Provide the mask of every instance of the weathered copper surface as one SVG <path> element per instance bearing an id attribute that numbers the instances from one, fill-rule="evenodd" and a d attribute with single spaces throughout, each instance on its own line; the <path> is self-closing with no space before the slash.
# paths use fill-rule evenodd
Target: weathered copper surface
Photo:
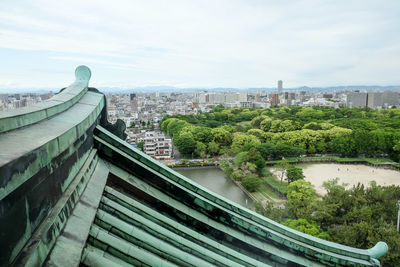
<path id="1" fill-rule="evenodd" d="M 357 249 L 322 240 L 288 228 L 242 207 L 208 190 L 156 161 L 125 142 L 125 126 L 122 121 L 112 125 L 106 121 L 106 103 L 104 95 L 88 85 L 91 73 L 87 67 L 79 66 L 75 73 L 76 79 L 73 84 L 45 103 L 28 108 L 0 114 L 0 266 L 16 265 L 35 266 L 76 266 L 80 265 L 115 266 L 125 265 L 172 266 L 269 266 L 380 266 L 378 258 L 387 252 L 387 244 L 380 242 L 369 250 Z"/>

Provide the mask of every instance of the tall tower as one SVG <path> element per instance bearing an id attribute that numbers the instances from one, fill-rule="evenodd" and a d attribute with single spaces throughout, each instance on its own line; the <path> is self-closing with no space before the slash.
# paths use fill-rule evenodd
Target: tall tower
<path id="1" fill-rule="evenodd" d="M 130 94 L 131 107 L 131 111 L 136 112 L 138 111 L 138 106 L 137 95 L 133 93 Z"/>
<path id="2" fill-rule="evenodd" d="M 282 91 L 283 85 L 282 87 L 283 83 L 282 80 L 278 80 L 278 94 L 281 95 L 282 95 Z"/>

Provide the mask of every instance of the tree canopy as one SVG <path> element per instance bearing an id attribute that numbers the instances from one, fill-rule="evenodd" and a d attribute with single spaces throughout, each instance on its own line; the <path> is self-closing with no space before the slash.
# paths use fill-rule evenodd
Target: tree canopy
<path id="1" fill-rule="evenodd" d="M 264 109 L 244 108 L 226 108 L 219 106 L 214 108 L 211 112 L 194 115 L 183 115 L 165 116 L 160 123 L 161 130 L 173 137 L 182 131 L 190 131 L 195 141 L 204 143 L 207 148 L 206 153 L 215 155 L 226 153 L 235 154 L 242 151 L 242 147 L 251 145 L 256 146 L 266 143 L 272 152 L 267 152 L 261 147 L 257 147 L 265 159 L 274 159 L 284 156 L 294 156 L 302 154 L 331 153 L 346 157 L 363 156 L 372 157 L 386 155 L 396 161 L 400 159 L 400 151 L 398 143 L 400 142 L 400 109 L 382 110 L 376 110 L 361 108 L 297 107 L 285 107 Z M 255 137 L 260 141 L 252 141 L 248 138 L 243 138 L 243 134 Z M 279 152 L 282 148 L 286 152 Z M 217 150 L 215 144 L 219 145 Z"/>

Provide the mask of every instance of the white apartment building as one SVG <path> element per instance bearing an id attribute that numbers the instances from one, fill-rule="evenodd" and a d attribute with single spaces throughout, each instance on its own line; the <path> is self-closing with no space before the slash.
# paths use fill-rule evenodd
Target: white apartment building
<path id="1" fill-rule="evenodd" d="M 164 159 L 171 158 L 172 156 L 172 143 L 171 139 L 166 137 L 163 133 L 154 131 L 148 131 L 150 132 L 146 132 L 144 137 L 138 139 L 138 142 L 144 142 L 144 147 L 143 149 L 145 153 L 156 159 Z"/>
<path id="2" fill-rule="evenodd" d="M 221 104 L 228 103 L 243 102 L 247 102 L 248 100 L 248 93 L 246 92 L 219 92 L 217 93 L 214 92 L 210 93 L 203 93 L 199 95 L 199 102 L 202 104 Z"/>

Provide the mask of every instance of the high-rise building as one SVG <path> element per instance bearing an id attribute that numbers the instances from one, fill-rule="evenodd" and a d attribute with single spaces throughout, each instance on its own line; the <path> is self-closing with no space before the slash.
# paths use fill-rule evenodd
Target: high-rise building
<path id="1" fill-rule="evenodd" d="M 281 95 L 282 94 L 283 84 L 282 80 L 278 80 L 278 94 Z"/>
<path id="2" fill-rule="evenodd" d="M 373 108 L 388 106 L 395 106 L 399 105 L 399 96 L 397 92 L 387 91 L 383 92 L 369 92 L 368 94 L 368 98 L 367 103 L 368 107 Z"/>
<path id="3" fill-rule="evenodd" d="M 399 94 L 397 92 L 391 91 L 385 91 L 384 93 L 383 91 L 382 97 L 383 103 L 384 105 L 393 106 L 399 105 Z"/>
<path id="4" fill-rule="evenodd" d="M 199 97 L 199 102 L 203 104 L 206 103 L 206 97 L 207 95 L 203 93 L 204 94 L 200 94 Z"/>
<path id="5" fill-rule="evenodd" d="M 368 94 L 367 93 L 353 92 L 349 92 L 347 96 L 347 106 L 352 107 L 366 107 L 367 105 L 367 98 Z"/>
<path id="6" fill-rule="evenodd" d="M 279 105 L 280 103 L 279 97 L 277 93 L 276 92 L 274 93 L 273 94 L 270 99 L 270 104 L 274 106 Z"/>
<path id="7" fill-rule="evenodd" d="M 132 111 L 137 112 L 138 110 L 138 103 L 136 94 L 132 93 L 131 95 L 130 93 L 131 110 Z"/>
<path id="8" fill-rule="evenodd" d="M 369 108 L 373 108 L 382 107 L 383 105 L 382 93 L 380 92 L 369 92 L 368 95 L 368 102 L 367 104 Z"/>
<path id="9" fill-rule="evenodd" d="M 248 100 L 248 96 L 247 92 L 241 92 L 237 93 L 237 101 L 242 102 L 246 102 Z"/>
<path id="10" fill-rule="evenodd" d="M 289 99 L 289 92 L 284 92 L 284 99 L 287 100 Z"/>

